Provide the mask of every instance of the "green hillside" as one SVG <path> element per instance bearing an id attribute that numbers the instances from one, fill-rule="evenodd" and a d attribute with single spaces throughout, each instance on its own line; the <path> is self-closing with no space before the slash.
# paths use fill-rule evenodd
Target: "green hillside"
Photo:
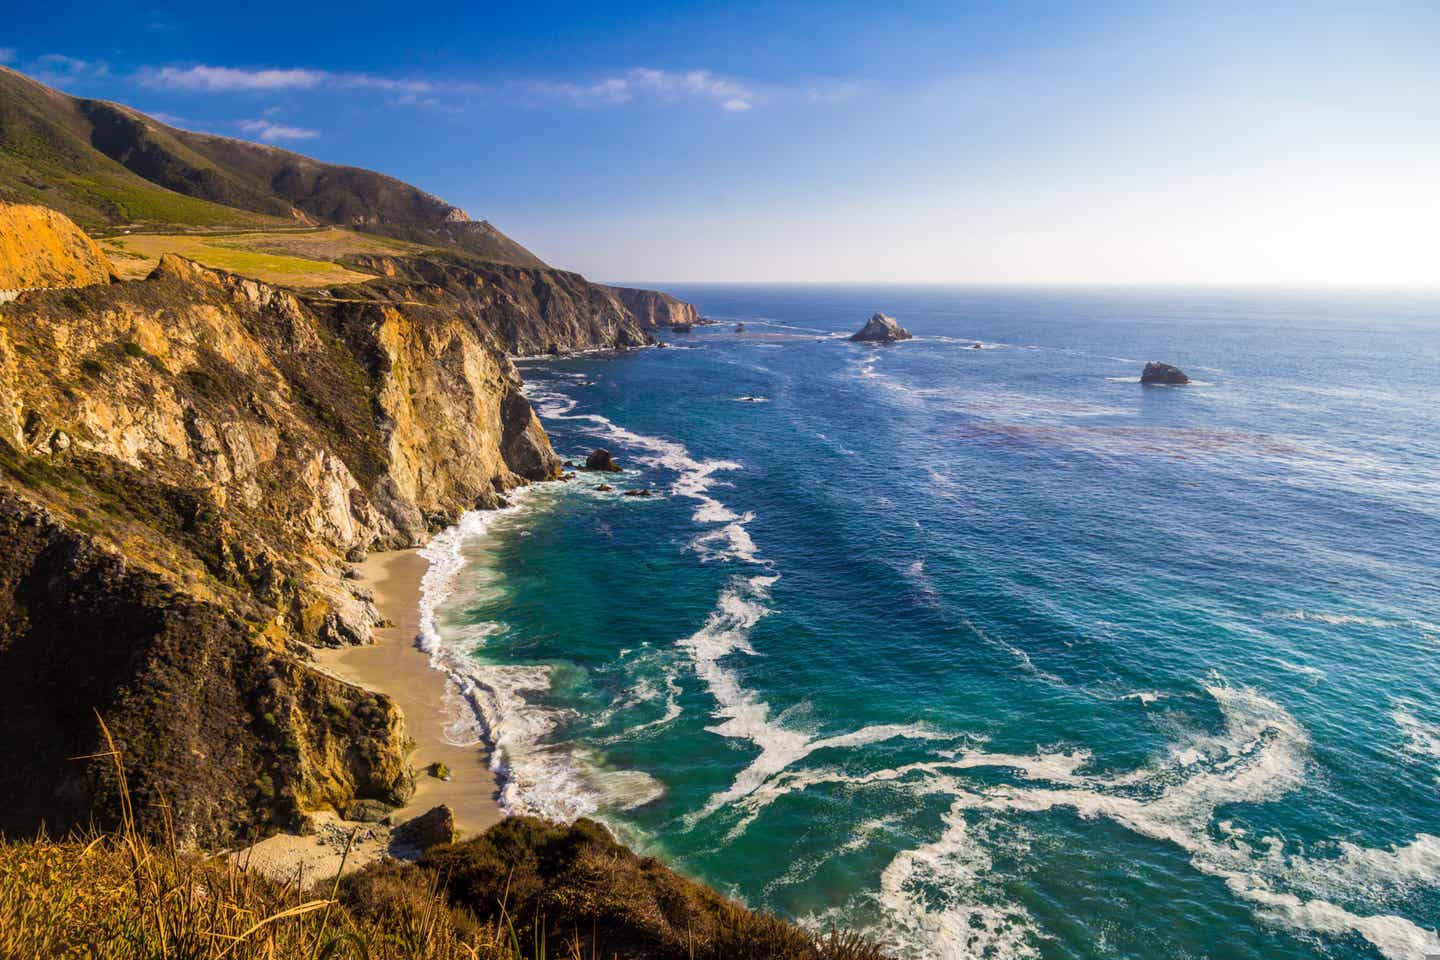
<path id="1" fill-rule="evenodd" d="M 0 67 L 0 201 L 44 204 L 65 213 L 88 230 L 252 228 L 332 224 L 422 244 L 459 249 L 483 259 L 523 266 L 545 266 L 538 258 L 485 221 L 472 221 L 451 204 L 392 177 L 357 168 L 324 163 L 275 147 L 176 129 L 120 104 L 71 97 L 11 70 Z"/>

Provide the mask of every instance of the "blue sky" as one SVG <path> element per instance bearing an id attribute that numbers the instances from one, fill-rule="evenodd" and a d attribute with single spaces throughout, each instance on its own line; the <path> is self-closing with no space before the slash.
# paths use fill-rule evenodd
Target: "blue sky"
<path id="1" fill-rule="evenodd" d="M 664 280 L 1360 284 L 1437 285 L 1435 235 L 1440 209 L 1440 4 L 1305 4 L 910 3 L 414 5 L 79 5 L 17 4 L 0 35 L 0 60 L 73 93 L 124 101 L 179 126 L 275 143 L 319 158 L 377 169 L 414 183 L 490 220 L 551 262 L 603 279 Z"/>

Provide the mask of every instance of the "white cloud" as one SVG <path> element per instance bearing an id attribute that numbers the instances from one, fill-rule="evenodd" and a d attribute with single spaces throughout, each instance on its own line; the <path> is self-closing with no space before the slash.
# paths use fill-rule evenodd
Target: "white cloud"
<path id="1" fill-rule="evenodd" d="M 139 79 L 148 86 L 192 92 L 233 92 L 272 91 L 292 89 L 312 89 L 322 84 L 328 76 L 324 71 L 301 69 L 249 69 L 198 65 L 190 68 L 163 67 L 158 69 L 148 67 L 140 72 Z"/>
<path id="2" fill-rule="evenodd" d="M 472 83 L 389 77 L 365 73 L 339 72 L 307 68 L 244 68 L 201 64 L 187 67 L 146 67 L 135 75 L 141 83 L 151 87 L 191 93 L 243 93 L 328 90 L 373 91 L 388 96 L 390 105 L 452 110 L 439 99 L 500 89 Z M 672 71 L 638 67 L 587 82 L 560 81 L 510 84 L 510 88 L 543 98 L 565 100 L 584 107 L 619 105 L 644 100 L 665 103 L 689 101 L 708 103 L 729 113 L 751 110 L 761 99 L 755 90 L 737 81 L 706 70 Z"/>
<path id="3" fill-rule="evenodd" d="M 264 119 L 248 119 L 238 122 L 238 128 L 264 142 L 271 142 L 312 139 L 320 135 L 316 130 L 280 124 Z"/>
<path id="4" fill-rule="evenodd" d="M 360 73 L 342 73 L 306 68 L 272 68 L 256 69 L 205 65 L 187 67 L 142 68 L 137 75 L 140 82 L 148 86 L 186 92 L 222 93 L 241 92 L 272 92 L 290 90 L 312 90 L 320 88 L 349 89 L 368 89 L 386 93 L 416 96 L 434 91 L 438 87 L 429 81 L 392 78 Z"/>
<path id="5" fill-rule="evenodd" d="M 691 100 L 709 102 L 728 112 L 741 112 L 751 109 L 759 99 L 754 91 L 740 83 L 705 70 L 677 72 L 638 67 L 587 83 L 564 82 L 534 84 L 533 89 L 542 95 L 570 100 L 580 106 L 597 106 L 627 104 L 643 98 L 669 103 Z"/>

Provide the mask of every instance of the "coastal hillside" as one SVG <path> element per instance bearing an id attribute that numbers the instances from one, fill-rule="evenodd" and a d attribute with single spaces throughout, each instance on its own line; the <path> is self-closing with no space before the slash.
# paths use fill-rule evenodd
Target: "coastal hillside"
<path id="1" fill-rule="evenodd" d="M 130 227 L 247 228 L 335 225 L 422 244 L 457 249 L 485 260 L 535 268 L 546 264 L 486 221 L 474 221 L 457 207 L 397 179 L 363 169 L 325 163 L 276 147 L 175 128 L 121 104 L 68 96 L 12 70 L 0 66 L 0 201 L 43 204 L 67 214 L 84 228 Z"/>
<path id="2" fill-rule="evenodd" d="M 204 847 L 303 826 L 310 810 L 340 808 L 358 797 L 398 804 L 411 790 L 403 722 L 391 702 L 310 668 L 308 647 L 366 642 L 378 617 L 366 592 L 346 576 L 351 562 L 371 550 L 419 545 L 467 509 L 496 506 L 513 486 L 558 475 L 559 464 L 526 398 L 509 355 L 639 345 L 652 338 L 613 293 L 574 274 L 483 263 L 459 254 L 444 258 L 353 258 L 350 265 L 365 282 L 310 291 L 283 288 L 164 254 L 146 280 L 109 283 L 104 260 L 64 216 L 35 207 L 0 206 L 0 218 L 30 225 L 5 265 L 13 277 L 32 278 L 63 247 L 87 254 L 86 267 L 0 307 L 0 523 L 7 546 L 0 559 L 0 698 L 7 706 L 0 737 L 13 762 L 0 775 L 11 801 L 0 815 L 0 830 L 13 837 L 117 816 L 116 783 L 103 762 L 73 760 L 100 752 L 97 712 L 117 736 L 141 829 L 156 829 L 166 815 L 183 841 Z"/>

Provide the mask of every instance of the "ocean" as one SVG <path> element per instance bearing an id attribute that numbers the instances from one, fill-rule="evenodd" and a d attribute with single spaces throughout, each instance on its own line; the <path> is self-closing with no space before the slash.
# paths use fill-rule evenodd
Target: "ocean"
<path id="1" fill-rule="evenodd" d="M 905 958 L 1419 958 L 1440 952 L 1440 295 L 1421 293 L 666 285 L 722 324 L 665 336 L 672 348 L 521 363 L 530 394 L 559 454 L 574 461 L 603 445 L 627 470 L 531 487 L 500 513 L 471 515 L 428 547 L 424 641 L 462 683 L 453 735 L 490 740 L 507 810 L 602 820 L 624 841 L 745 901 L 817 928 L 859 927 Z M 896 317 L 916 339 L 880 348 L 846 341 L 878 309 Z M 1150 359 L 1178 364 L 1196 382 L 1184 387 L 1141 386 L 1137 376 Z"/>

